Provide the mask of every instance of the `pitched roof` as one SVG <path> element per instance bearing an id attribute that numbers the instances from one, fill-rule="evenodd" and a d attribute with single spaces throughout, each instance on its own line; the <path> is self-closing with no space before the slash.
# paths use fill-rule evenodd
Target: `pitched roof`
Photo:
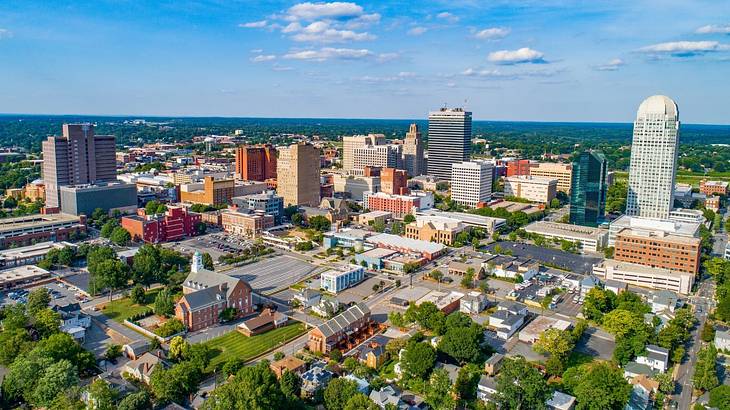
<path id="1" fill-rule="evenodd" d="M 359 303 L 354 305 L 342 313 L 338 315 L 319 326 L 317 328 L 326 338 L 346 330 L 351 325 L 355 322 L 370 314 L 369 308 L 363 303 Z"/>
<path id="2" fill-rule="evenodd" d="M 194 291 L 183 296 L 181 302 L 183 298 L 188 303 L 190 310 L 194 311 L 208 305 L 213 301 L 224 299 L 224 295 L 218 287 L 210 287 Z"/>
<path id="3" fill-rule="evenodd" d="M 251 291 L 251 287 L 247 282 L 240 278 L 204 269 L 200 269 L 197 273 L 191 272 L 187 277 L 183 283 L 184 286 L 195 289 L 216 287 L 223 283 L 227 284 L 226 297 L 229 297 L 238 283 L 241 282 Z"/>

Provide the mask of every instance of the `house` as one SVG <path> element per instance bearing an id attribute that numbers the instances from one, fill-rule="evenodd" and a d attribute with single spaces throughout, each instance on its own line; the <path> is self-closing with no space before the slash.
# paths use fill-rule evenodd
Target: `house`
<path id="1" fill-rule="evenodd" d="M 460 312 L 471 315 L 472 314 L 478 314 L 486 308 L 487 304 L 487 299 L 485 295 L 481 292 L 473 291 L 465 295 L 460 301 Z"/>
<path id="2" fill-rule="evenodd" d="M 649 366 L 645 364 L 640 363 L 633 361 L 629 361 L 624 367 L 624 378 L 631 379 L 637 376 L 642 375 L 650 377 L 654 375 L 655 371 Z"/>
<path id="3" fill-rule="evenodd" d="M 208 270 L 203 267 L 202 256 L 197 250 L 193 257 L 190 273 L 183 283 L 183 295 L 175 306 L 175 315 L 186 327 L 188 331 L 195 331 L 206 328 L 220 322 L 219 316 L 223 310 L 230 308 L 235 309 L 236 317 L 241 317 L 253 313 L 254 309 L 252 297 L 252 289 L 248 283 L 239 278 Z"/>
<path id="4" fill-rule="evenodd" d="M 633 386 L 637 386 L 641 388 L 649 394 L 656 393 L 659 388 L 659 382 L 656 381 L 642 374 L 635 377 L 630 380 L 630 382 Z"/>
<path id="5" fill-rule="evenodd" d="M 552 396 L 546 403 L 548 410 L 573 410 L 576 405 L 576 399 L 575 397 L 556 390 L 555 389 Z"/>
<path id="6" fill-rule="evenodd" d="M 300 359 L 293 356 L 288 356 L 280 360 L 272 362 L 270 365 L 271 370 L 276 374 L 277 378 L 281 378 L 284 372 L 289 371 L 293 372 L 298 375 L 301 375 L 306 369 L 306 362 Z"/>
<path id="7" fill-rule="evenodd" d="M 52 309 L 60 315 L 60 330 L 72 336 L 74 340 L 81 344 L 85 341 L 86 330 L 91 326 L 91 318 L 88 316 L 81 313 L 81 306 L 77 303 L 72 303 L 62 306 L 55 305 Z"/>
<path id="8" fill-rule="evenodd" d="M 589 291 L 595 287 L 599 287 L 601 284 L 600 280 L 596 276 L 590 275 L 584 278 L 580 283 L 580 297 L 585 298 Z"/>
<path id="9" fill-rule="evenodd" d="M 498 310 L 505 310 L 509 313 L 515 315 L 527 315 L 528 311 L 526 306 L 519 303 L 508 301 L 503 301 L 498 304 Z"/>
<path id="10" fill-rule="evenodd" d="M 489 326 L 495 328 L 497 335 L 500 339 L 507 340 L 523 325 L 526 317 L 524 314 L 513 314 L 506 310 L 498 310 L 489 317 Z"/>
<path id="11" fill-rule="evenodd" d="M 264 333 L 268 331 L 285 325 L 288 320 L 288 316 L 277 311 L 266 308 L 258 316 L 245 321 L 237 326 L 238 331 L 248 337 Z"/>
<path id="12" fill-rule="evenodd" d="M 714 341 L 715 345 L 718 350 L 730 350 L 730 333 L 727 329 L 721 330 L 718 329 L 715 334 L 715 337 Z"/>
<path id="13" fill-rule="evenodd" d="M 523 258 L 501 255 L 496 255 L 486 260 L 483 264 L 486 273 L 499 277 L 514 279 L 520 276 L 525 280 L 529 280 L 539 273 L 540 265 L 539 263 L 528 258 Z"/>
<path id="14" fill-rule="evenodd" d="M 321 298 L 321 294 L 318 290 L 306 288 L 294 294 L 292 298 L 292 302 L 297 301 L 299 305 L 305 308 L 310 308 L 320 303 Z"/>
<path id="15" fill-rule="evenodd" d="M 489 376 L 495 376 L 501 367 L 502 361 L 504 359 L 504 355 L 499 353 L 494 353 L 490 358 L 485 361 L 484 368 L 485 373 Z"/>
<path id="16" fill-rule="evenodd" d="M 367 396 L 370 392 L 370 384 L 366 379 L 360 378 L 352 374 L 349 374 L 343 377 L 344 379 L 349 380 L 357 384 L 357 391 Z"/>
<path id="17" fill-rule="evenodd" d="M 656 313 L 667 310 L 667 311 L 674 312 L 678 304 L 679 300 L 677 294 L 668 290 L 660 290 L 653 293 L 650 298 L 650 302 L 653 313 Z"/>
<path id="18" fill-rule="evenodd" d="M 307 345 L 310 351 L 315 352 L 327 353 L 339 346 L 349 347 L 365 336 L 371 336 L 375 329 L 369 308 L 363 303 L 359 303 L 354 305 L 342 313 L 311 330 L 309 333 Z"/>
<path id="19" fill-rule="evenodd" d="M 141 339 L 124 345 L 122 349 L 124 355 L 131 360 L 135 360 L 150 350 L 150 344 L 149 340 L 145 339 Z"/>
<path id="20" fill-rule="evenodd" d="M 640 386 L 634 385 L 631 392 L 628 402 L 624 408 L 624 410 L 647 410 L 651 408 L 650 395 L 642 388 Z"/>
<path id="21" fill-rule="evenodd" d="M 646 355 L 637 356 L 636 361 L 637 363 L 649 366 L 653 370 L 662 373 L 667 370 L 669 363 L 669 350 L 655 345 L 646 345 Z"/>
<path id="22" fill-rule="evenodd" d="M 158 367 L 166 368 L 166 363 L 162 358 L 161 350 L 158 349 L 156 354 L 149 352 L 144 353 L 137 359 L 127 362 L 122 369 L 122 373 L 127 373 L 136 379 L 148 384 L 149 384 L 151 373 Z"/>
<path id="23" fill-rule="evenodd" d="M 324 364 L 318 363 L 301 375 L 302 383 L 302 395 L 306 397 L 313 397 L 319 389 L 324 389 L 333 377 L 333 373 L 330 371 L 324 368 Z"/>
<path id="24" fill-rule="evenodd" d="M 617 295 L 624 291 L 628 290 L 628 284 L 625 282 L 620 281 L 616 280 L 609 279 L 605 280 L 604 288 L 607 290 L 611 291 Z"/>
<path id="25" fill-rule="evenodd" d="M 484 276 L 485 268 L 481 260 L 470 260 L 465 262 L 453 261 L 450 262 L 448 268 L 448 272 L 450 275 L 463 276 L 470 272 L 474 275 L 474 279 L 482 279 Z"/>
<path id="26" fill-rule="evenodd" d="M 318 315 L 325 318 L 330 318 L 334 316 L 339 310 L 339 302 L 337 298 L 331 297 L 321 298 L 320 302 L 316 305 L 312 307 L 312 311 Z"/>
<path id="27" fill-rule="evenodd" d="M 410 408 L 407 404 L 402 401 L 399 392 L 391 385 L 387 385 L 378 390 L 371 391 L 369 398 L 382 409 L 385 409 L 389 405 L 399 410 Z"/>
<path id="28" fill-rule="evenodd" d="M 492 400 L 494 395 L 497 393 L 497 386 L 496 379 L 493 377 L 482 375 L 480 378 L 477 388 L 477 398 L 483 401 L 487 402 Z"/>
<path id="29" fill-rule="evenodd" d="M 360 362 L 373 369 L 377 369 L 387 360 L 387 352 L 385 347 L 390 338 L 383 336 L 380 340 L 377 335 L 369 341 L 366 346 L 363 346 L 360 350 L 357 357 Z"/>

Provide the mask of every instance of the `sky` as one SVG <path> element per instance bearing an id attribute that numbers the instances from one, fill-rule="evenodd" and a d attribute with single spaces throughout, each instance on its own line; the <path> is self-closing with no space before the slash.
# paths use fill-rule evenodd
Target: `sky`
<path id="1" fill-rule="evenodd" d="M 419 119 L 442 106 L 465 107 L 481 120 L 632 122 L 641 100 L 653 94 L 667 94 L 677 102 L 683 123 L 730 124 L 730 1 L 704 0 L 613 0 L 609 1 L 541 0 L 362 1 L 354 2 L 242 1 L 205 0 L 201 1 L 62 1 L 7 0 L 0 2 L 0 113 L 42 114 L 367 118 Z"/>

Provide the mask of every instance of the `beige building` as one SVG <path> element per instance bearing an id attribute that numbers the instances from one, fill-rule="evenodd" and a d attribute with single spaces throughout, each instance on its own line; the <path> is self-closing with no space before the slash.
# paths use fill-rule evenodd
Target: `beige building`
<path id="1" fill-rule="evenodd" d="M 186 203 L 195 203 L 215 206 L 230 203 L 232 197 L 235 196 L 235 184 L 234 179 L 221 179 L 217 180 L 213 177 L 207 176 L 202 183 L 193 183 L 182 185 L 180 189 L 180 201 Z"/>
<path id="2" fill-rule="evenodd" d="M 308 143 L 299 143 L 279 148 L 279 157 L 277 163 L 277 192 L 284 200 L 284 206 L 297 205 L 304 205 L 316 207 L 320 204 L 320 158 L 319 149 Z"/>
<path id="3" fill-rule="evenodd" d="M 361 170 L 368 166 L 372 167 L 387 168 L 399 168 L 402 149 L 402 145 L 388 144 L 386 145 L 367 145 L 360 147 L 356 147 L 353 151 L 353 171 Z"/>
<path id="4" fill-rule="evenodd" d="M 385 136 L 382 134 L 371 134 L 367 135 L 343 136 L 343 170 L 350 170 L 354 169 L 354 153 L 356 148 L 361 148 L 370 145 L 376 146 L 385 144 Z"/>
<path id="5" fill-rule="evenodd" d="M 619 261 L 610 259 L 606 259 L 601 263 L 593 267 L 593 274 L 599 276 L 606 280 L 614 280 L 624 282 L 629 284 L 654 289 L 664 289 L 683 294 L 690 294 L 695 277 L 694 273 L 684 272 L 662 268 L 646 266 L 633 263 Z"/>
<path id="6" fill-rule="evenodd" d="M 542 221 L 536 221 L 524 227 L 526 232 L 540 235 L 552 239 L 557 239 L 580 243 L 580 251 L 598 252 L 607 246 L 608 238 L 608 230 L 604 229 L 562 223 Z"/>
<path id="7" fill-rule="evenodd" d="M 368 192 L 381 192 L 381 180 L 379 176 L 357 176 L 336 174 L 332 178 L 335 192 L 345 192 L 349 193 L 351 199 L 359 201 L 363 199 L 363 193 Z"/>
<path id="8" fill-rule="evenodd" d="M 534 202 L 538 202 L 547 204 L 556 197 L 558 180 L 554 178 L 540 177 L 531 176 L 513 176 L 504 178 L 504 196 L 511 196 L 521 198 Z"/>
<path id="9" fill-rule="evenodd" d="M 531 164 L 529 174 L 531 176 L 549 178 L 558 180 L 557 189 L 570 195 L 572 174 L 572 164 L 542 162 L 535 164 Z"/>
<path id="10" fill-rule="evenodd" d="M 221 223 L 225 232 L 232 234 L 251 238 L 259 236 L 264 230 L 274 226 L 274 216 L 261 213 L 247 213 L 230 210 L 223 210 L 221 213 Z"/>
<path id="11" fill-rule="evenodd" d="M 431 216 L 416 216 L 416 221 L 409 223 L 405 228 L 405 236 L 406 238 L 439 243 L 447 245 L 452 245 L 457 235 L 465 230 L 466 226 L 457 220 L 445 217 Z"/>
<path id="12" fill-rule="evenodd" d="M 418 128 L 417 124 L 410 124 L 409 131 L 406 133 L 403 146 L 403 166 L 411 177 L 421 175 L 426 173 L 424 158 L 424 145 L 421 137 L 421 133 Z"/>

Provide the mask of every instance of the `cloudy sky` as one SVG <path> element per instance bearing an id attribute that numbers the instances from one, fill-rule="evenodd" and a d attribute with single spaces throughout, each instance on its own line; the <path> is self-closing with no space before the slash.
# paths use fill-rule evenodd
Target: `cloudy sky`
<path id="1" fill-rule="evenodd" d="M 0 112 L 13 113 L 372 118 L 422 118 L 441 105 L 466 106 L 477 119 L 499 120 L 631 122 L 641 99 L 659 93 L 671 96 L 678 102 L 683 122 L 730 124 L 730 2 L 713 0 L 622 0 L 600 1 L 556 0 L 492 0 L 332 2 L 252 1 L 55 1 L 7 0 L 0 3 Z"/>

